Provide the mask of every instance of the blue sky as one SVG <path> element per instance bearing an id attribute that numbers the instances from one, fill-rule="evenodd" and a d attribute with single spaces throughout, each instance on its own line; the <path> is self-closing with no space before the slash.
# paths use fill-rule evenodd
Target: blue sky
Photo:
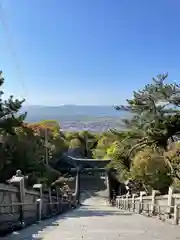
<path id="1" fill-rule="evenodd" d="M 107 105 L 124 103 L 126 98 L 131 98 L 133 90 L 140 88 L 150 81 L 152 77 L 164 72 L 169 72 L 170 80 L 179 82 L 180 76 L 180 0 L 174 0 L 71 0 L 0 0 L 3 9 L 0 13 L 1 19 L 6 22 L 4 26 L 0 21 L 0 67 L 3 71 L 6 79 L 4 86 L 5 97 L 10 94 L 27 99 L 27 104 L 48 105 L 72 104 Z M 17 55 L 14 59 L 13 52 Z"/>

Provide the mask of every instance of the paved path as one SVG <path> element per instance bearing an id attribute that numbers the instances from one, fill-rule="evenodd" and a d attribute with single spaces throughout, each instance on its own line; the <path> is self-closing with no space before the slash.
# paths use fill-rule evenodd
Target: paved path
<path id="1" fill-rule="evenodd" d="M 85 200 L 84 205 L 80 208 L 66 214 L 50 220 L 44 221 L 41 224 L 32 226 L 23 230 L 18 233 L 14 233 L 10 236 L 2 239 L 15 240 L 29 240 L 33 239 L 50 240 L 62 239 L 63 240 L 132 240 L 175 240 L 180 239 L 180 227 L 171 225 L 167 223 L 164 223 L 158 220 L 146 217 L 139 215 L 122 212 L 119 210 L 106 205 L 104 200 L 101 198 L 95 197 L 90 199 Z"/>

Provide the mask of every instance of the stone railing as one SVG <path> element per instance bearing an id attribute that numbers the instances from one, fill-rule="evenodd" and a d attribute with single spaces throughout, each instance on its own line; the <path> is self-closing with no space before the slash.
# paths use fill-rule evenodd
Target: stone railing
<path id="1" fill-rule="evenodd" d="M 125 196 L 117 196 L 116 199 L 116 205 L 119 209 L 131 211 L 139 214 L 143 214 L 147 216 L 152 217 L 154 216 L 163 221 L 168 221 L 174 224 L 179 224 L 180 216 L 180 194 L 178 193 L 174 193 L 172 187 L 169 188 L 169 193 L 166 195 L 160 195 L 158 191 L 154 190 L 152 191 L 152 195 L 148 196 L 147 196 L 145 192 L 140 192 L 140 196 L 138 198 L 135 194 L 131 197 Z"/>
<path id="2" fill-rule="evenodd" d="M 14 178 L 10 185 L 0 184 L 0 236 L 2 236 L 17 229 L 20 229 L 26 226 L 31 224 L 40 222 L 41 220 L 46 219 L 59 214 L 67 211 L 75 207 L 77 202 L 74 194 L 70 194 L 61 192 L 59 188 L 48 189 L 44 192 L 41 184 L 35 184 L 31 190 L 27 190 L 24 186 L 24 177 L 23 176 Z"/>

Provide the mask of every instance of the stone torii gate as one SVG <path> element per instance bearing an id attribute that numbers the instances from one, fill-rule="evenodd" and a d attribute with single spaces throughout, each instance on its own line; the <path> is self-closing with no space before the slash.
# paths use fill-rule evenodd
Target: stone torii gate
<path id="1" fill-rule="evenodd" d="M 111 171 L 106 168 L 106 167 L 110 162 L 111 160 L 94 159 L 90 159 L 78 158 L 70 156 L 66 154 L 64 154 L 62 159 L 58 162 L 57 161 L 56 167 L 59 171 L 63 171 L 68 172 L 75 173 L 76 178 L 75 191 L 76 198 L 79 203 L 80 197 L 80 187 L 81 183 L 80 176 L 82 173 L 95 172 L 104 172 L 105 174 L 106 186 L 108 194 L 108 199 L 110 203 L 112 199 L 111 176 Z"/>

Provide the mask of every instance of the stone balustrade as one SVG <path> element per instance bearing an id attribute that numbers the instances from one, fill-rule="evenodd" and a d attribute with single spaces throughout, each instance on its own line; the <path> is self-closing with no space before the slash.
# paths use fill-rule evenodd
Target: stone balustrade
<path id="1" fill-rule="evenodd" d="M 24 228 L 25 226 L 40 222 L 40 221 L 62 213 L 72 209 L 72 207 L 76 207 L 76 197 L 73 193 L 63 194 L 58 187 L 53 190 L 49 189 L 47 191 L 43 191 L 42 184 L 35 184 L 31 190 L 25 188 L 24 184 L 24 180 L 23 176 L 21 177 L 13 177 L 9 185 L 5 184 L 0 184 L 0 235 L 4 236 L 3 235 L 16 229 Z"/>
<path id="2" fill-rule="evenodd" d="M 116 199 L 116 207 L 123 210 L 130 211 L 140 214 L 143 214 L 150 217 L 156 217 L 161 220 L 164 221 L 168 221 L 174 224 L 179 224 L 180 216 L 180 193 L 175 193 L 173 188 L 171 186 L 167 195 L 160 195 L 159 191 L 153 190 L 151 195 L 147 196 L 145 192 L 140 192 L 140 196 L 135 195 L 135 194 L 130 197 L 128 196 L 117 196 Z"/>

